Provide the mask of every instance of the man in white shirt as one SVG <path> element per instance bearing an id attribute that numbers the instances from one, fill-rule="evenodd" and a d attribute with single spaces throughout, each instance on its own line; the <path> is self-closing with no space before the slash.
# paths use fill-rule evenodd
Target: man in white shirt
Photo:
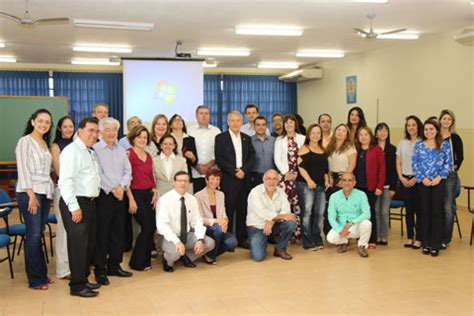
<path id="1" fill-rule="evenodd" d="M 255 127 L 255 120 L 259 115 L 259 109 L 257 105 L 253 104 L 248 104 L 245 108 L 245 115 L 247 119 L 247 123 L 242 126 L 240 130 L 243 133 L 247 134 L 248 136 L 252 136 L 256 134 Z M 270 132 L 267 127 L 266 132 L 265 130 L 266 135 L 270 136 Z"/>
<path id="2" fill-rule="evenodd" d="M 61 193 L 60 208 L 62 218 L 67 233 L 68 255 L 71 274 L 70 289 L 70 294 L 74 296 L 87 297 L 94 297 L 99 294 L 93 290 L 99 288 L 100 284 L 92 284 L 88 282 L 88 266 L 91 261 L 95 245 L 96 231 L 96 219 L 95 200 L 100 194 L 100 184 L 99 167 L 92 147 L 97 141 L 99 131 L 97 118 L 88 117 L 82 120 L 78 127 L 78 136 L 74 142 L 69 145 L 61 152 L 59 178 L 58 185 Z"/>
<path id="3" fill-rule="evenodd" d="M 163 264 L 163 268 L 165 272 L 174 272 L 173 265 L 179 258 L 185 266 L 192 268 L 196 267 L 193 261 L 211 251 L 215 245 L 214 240 L 206 236 L 206 228 L 203 223 L 199 208 L 198 202 L 195 197 L 187 192 L 190 184 L 190 178 L 188 173 L 184 171 L 179 171 L 174 176 L 174 189 L 166 193 L 159 198 L 156 209 L 156 222 L 158 233 L 163 235 L 162 249 L 164 253 Z"/>
<path id="4" fill-rule="evenodd" d="M 198 162 L 196 166 L 192 168 L 192 175 L 194 192 L 197 192 L 201 190 L 206 186 L 205 177 L 206 173 L 215 165 L 214 148 L 215 136 L 221 133 L 220 129 L 209 124 L 210 118 L 210 109 L 205 105 L 199 105 L 196 110 L 196 116 L 197 124 L 190 125 L 188 128 L 188 134 L 193 137 L 194 137 L 196 145 L 198 160 Z"/>
<path id="5" fill-rule="evenodd" d="M 258 262 L 263 261 L 266 256 L 266 250 L 268 243 L 268 239 L 270 235 L 279 236 L 273 255 L 290 261 L 292 257 L 286 250 L 288 242 L 296 227 L 295 219 L 295 215 L 291 213 L 290 206 L 287 196 L 282 188 L 278 187 L 279 175 L 276 170 L 271 169 L 266 171 L 263 177 L 263 183 L 255 187 L 249 194 L 248 201 L 247 227 L 248 231 L 251 255 L 254 260 Z"/>

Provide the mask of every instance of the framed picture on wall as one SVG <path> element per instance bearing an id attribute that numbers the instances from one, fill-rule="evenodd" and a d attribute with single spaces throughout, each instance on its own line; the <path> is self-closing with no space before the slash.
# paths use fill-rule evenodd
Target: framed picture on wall
<path id="1" fill-rule="evenodd" d="M 353 75 L 355 76 L 350 76 L 346 77 L 346 103 L 349 104 L 353 104 L 357 103 L 357 76 Z"/>

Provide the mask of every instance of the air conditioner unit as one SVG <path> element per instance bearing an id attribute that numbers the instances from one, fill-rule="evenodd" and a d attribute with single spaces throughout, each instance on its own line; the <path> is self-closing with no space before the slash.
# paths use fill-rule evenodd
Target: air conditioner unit
<path id="1" fill-rule="evenodd" d="M 323 69 L 321 68 L 310 68 L 306 69 L 300 69 L 281 76 L 280 75 L 279 80 L 287 82 L 302 82 L 311 80 L 320 79 L 323 77 Z"/>
<path id="2" fill-rule="evenodd" d="M 470 46 L 474 46 L 474 29 L 472 28 L 467 28 L 463 30 L 454 35 L 454 40 L 458 42 L 459 43 Z"/>

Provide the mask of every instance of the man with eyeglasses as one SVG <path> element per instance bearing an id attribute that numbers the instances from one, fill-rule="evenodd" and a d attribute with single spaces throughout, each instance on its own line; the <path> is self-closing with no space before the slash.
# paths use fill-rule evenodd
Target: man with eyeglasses
<path id="1" fill-rule="evenodd" d="M 343 253 L 347 251 L 349 239 L 358 239 L 358 251 L 360 256 L 364 258 L 368 257 L 367 248 L 371 233 L 372 225 L 370 219 L 370 208 L 366 194 L 358 189 L 354 189 L 356 183 L 355 176 L 351 173 L 344 173 L 341 178 L 340 183 L 342 189 L 331 195 L 329 202 L 328 213 L 329 222 L 332 228 L 327 235 L 327 242 L 338 245 L 338 252 Z"/>

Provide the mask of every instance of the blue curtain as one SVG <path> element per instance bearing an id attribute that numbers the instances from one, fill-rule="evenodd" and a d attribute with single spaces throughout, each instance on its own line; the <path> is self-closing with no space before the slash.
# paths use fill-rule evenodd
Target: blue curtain
<path id="1" fill-rule="evenodd" d="M 48 81 L 49 75 L 47 71 L 0 71 L 0 95 L 19 96 L 49 96 L 49 86 Z"/>
<path id="2" fill-rule="evenodd" d="M 54 84 L 54 92 L 55 96 L 68 96 L 69 112 L 74 119 L 76 126 L 84 117 L 91 116 L 95 103 L 105 103 L 109 105 L 109 116 L 116 118 L 121 122 L 123 121 L 123 82 L 121 73 L 85 73 L 63 72 L 53 72 Z"/>
<path id="3" fill-rule="evenodd" d="M 239 111 L 244 114 L 245 107 L 248 103 L 252 103 L 258 105 L 260 110 L 260 115 L 264 116 L 270 121 L 272 113 L 279 112 L 286 114 L 294 114 L 297 110 L 297 92 L 296 83 L 286 83 L 279 80 L 277 75 L 223 75 L 222 119 L 225 125 L 227 113 L 231 111 Z"/>
<path id="4" fill-rule="evenodd" d="M 204 104 L 208 106 L 210 109 L 211 118 L 210 121 L 211 124 L 220 128 L 222 127 L 222 102 L 221 79 L 222 75 L 204 75 Z"/>

